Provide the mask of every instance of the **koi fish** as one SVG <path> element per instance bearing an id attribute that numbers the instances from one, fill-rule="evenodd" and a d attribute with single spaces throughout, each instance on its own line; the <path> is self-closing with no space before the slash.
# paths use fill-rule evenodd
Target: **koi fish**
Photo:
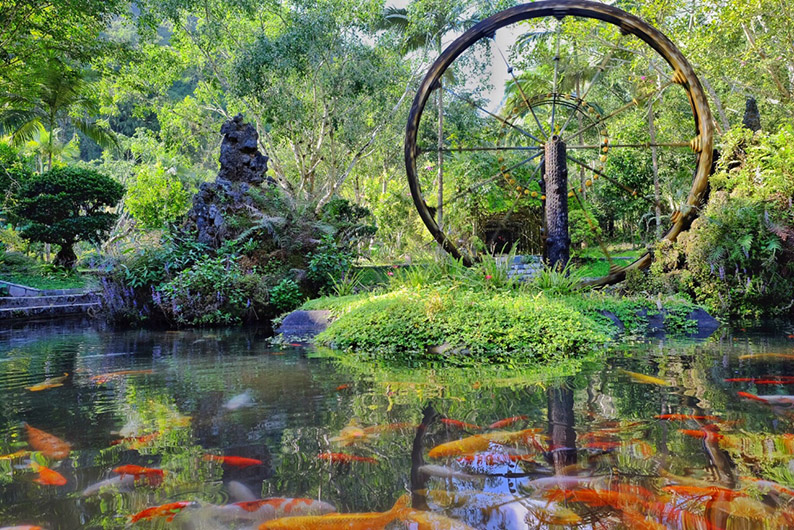
<path id="1" fill-rule="evenodd" d="M 464 466 L 479 467 L 495 466 L 507 464 L 520 461 L 529 461 L 534 459 L 534 455 L 530 454 L 512 454 L 496 452 L 489 452 L 487 453 L 479 453 L 468 455 L 463 455 L 456 460 L 459 464 Z"/>
<path id="2" fill-rule="evenodd" d="M 680 496 L 695 497 L 720 497 L 726 500 L 731 500 L 738 497 L 746 496 L 746 493 L 717 486 L 702 487 L 698 486 L 678 485 L 670 485 L 662 488 L 663 490 Z"/>
<path id="3" fill-rule="evenodd" d="M 751 354 L 741 355 L 737 358 L 743 360 L 794 360 L 794 354 L 772 353 L 761 353 L 757 354 Z"/>
<path id="4" fill-rule="evenodd" d="M 255 459 L 236 456 L 222 456 L 207 454 L 202 458 L 206 461 L 210 461 L 219 462 L 225 465 L 240 468 L 264 464 L 262 460 Z"/>
<path id="5" fill-rule="evenodd" d="M 418 468 L 419 473 L 428 476 L 433 476 L 446 479 L 451 479 L 472 480 L 478 477 L 443 466 L 435 465 L 423 465 Z"/>
<path id="6" fill-rule="evenodd" d="M 472 527 L 459 520 L 450 518 L 442 514 L 429 511 L 425 511 L 409 509 L 400 517 L 400 521 L 409 523 L 412 530 L 474 530 Z"/>
<path id="7" fill-rule="evenodd" d="M 123 377 L 131 375 L 149 375 L 155 372 L 151 369 L 144 370 L 125 370 L 101 374 L 90 377 L 90 381 L 96 384 L 104 384 Z"/>
<path id="8" fill-rule="evenodd" d="M 340 384 L 335 390 L 339 392 L 350 388 L 352 386 L 349 384 Z"/>
<path id="9" fill-rule="evenodd" d="M 739 478 L 743 481 L 753 482 L 755 486 L 766 491 L 773 490 L 787 495 L 794 498 L 794 490 L 772 481 L 751 477 L 743 476 Z"/>
<path id="10" fill-rule="evenodd" d="M 130 475 L 137 479 L 141 477 L 146 477 L 149 481 L 150 485 L 160 485 L 165 474 L 165 471 L 161 469 L 148 468 L 135 465 L 124 465 L 114 469 L 113 472 L 120 475 Z"/>
<path id="11" fill-rule="evenodd" d="M 30 455 L 30 451 L 24 450 L 20 450 L 13 453 L 6 454 L 4 455 L 0 455 L 0 461 L 9 460 L 13 460 L 26 457 Z"/>
<path id="12" fill-rule="evenodd" d="M 325 502 L 302 498 L 268 498 L 248 501 L 243 501 L 215 508 L 215 515 L 236 519 L 243 519 L 260 522 L 284 517 L 297 516 L 316 516 L 336 512 L 335 507 Z"/>
<path id="13" fill-rule="evenodd" d="M 35 482 L 41 485 L 63 486 L 67 483 L 67 479 L 57 472 L 44 466 L 42 466 L 34 462 L 31 462 L 31 468 L 39 474 L 38 478 L 34 479 Z"/>
<path id="14" fill-rule="evenodd" d="M 545 525 L 565 526 L 578 525 L 583 520 L 578 514 L 569 509 L 562 506 L 554 506 L 550 505 L 549 508 L 537 506 L 528 507 L 529 510 L 539 522 Z"/>
<path id="15" fill-rule="evenodd" d="M 129 444 L 136 449 L 146 445 L 157 439 L 160 435 L 160 431 L 155 431 L 149 434 L 140 436 L 132 436 L 119 439 L 111 441 L 110 445 Z"/>
<path id="16" fill-rule="evenodd" d="M 504 445 L 520 441 L 531 442 L 537 442 L 533 436 L 537 433 L 535 429 L 526 429 L 528 430 L 509 432 L 498 432 L 474 435 L 469 437 L 454 441 L 441 444 L 431 449 L 427 455 L 431 458 L 439 458 L 453 456 L 460 456 L 485 451 L 493 444 Z"/>
<path id="17" fill-rule="evenodd" d="M 332 463 L 334 462 L 346 464 L 349 464 L 353 462 L 357 462 L 375 464 L 379 463 L 377 459 L 370 457 L 363 457 L 345 453 L 338 453 L 327 452 L 318 454 L 318 459 L 327 460 Z"/>
<path id="18" fill-rule="evenodd" d="M 622 442 L 618 441 L 593 441 L 585 444 L 584 447 L 588 449 L 593 449 L 603 451 L 611 451 L 619 448 L 622 446 Z"/>
<path id="19" fill-rule="evenodd" d="M 237 410 L 244 407 L 250 407 L 254 405 L 254 401 L 251 395 L 250 396 L 250 391 L 246 390 L 246 391 L 231 398 L 222 406 L 228 410 Z"/>
<path id="20" fill-rule="evenodd" d="M 524 421 L 528 419 L 528 416 L 524 415 L 520 415 L 512 417 L 506 418 L 495 422 L 488 426 L 489 429 L 498 429 L 510 426 L 520 421 Z"/>
<path id="21" fill-rule="evenodd" d="M 744 398 L 756 401 L 758 401 L 766 403 L 766 401 L 758 396 L 745 392 L 740 392 L 742 391 L 738 392 L 737 391 L 737 395 Z"/>
<path id="22" fill-rule="evenodd" d="M 5 527 L 0 528 L 0 530 L 44 530 L 43 527 L 39 526 L 31 525 L 19 525 L 15 526 Z"/>
<path id="23" fill-rule="evenodd" d="M 647 519 L 645 515 L 631 510 L 624 510 L 621 515 L 624 522 L 628 528 L 643 530 L 665 530 L 669 527 L 661 523 Z"/>
<path id="24" fill-rule="evenodd" d="M 81 494 L 84 497 L 88 497 L 102 492 L 102 490 L 127 491 L 131 491 L 135 485 L 135 477 L 131 475 L 122 475 L 109 478 L 88 486 Z"/>
<path id="25" fill-rule="evenodd" d="M 446 425 L 463 429 L 474 430 L 481 430 L 482 428 L 476 425 L 457 420 L 448 418 L 442 418 L 440 421 Z"/>
<path id="26" fill-rule="evenodd" d="M 25 388 L 26 390 L 33 391 L 41 391 L 62 386 L 64 381 L 68 378 L 69 374 L 64 372 L 63 376 L 55 377 L 46 379 L 42 382 Z"/>
<path id="27" fill-rule="evenodd" d="M 130 522 L 133 523 L 143 520 L 151 520 L 157 517 L 165 517 L 167 522 L 171 522 L 183 509 L 198 504 L 192 501 L 179 501 L 148 508 L 130 517 Z"/>
<path id="28" fill-rule="evenodd" d="M 709 441 L 718 441 L 724 437 L 722 434 L 715 432 L 707 430 L 699 430 L 679 429 L 679 432 L 686 435 L 691 437 L 703 439 Z"/>
<path id="29" fill-rule="evenodd" d="M 662 414 L 654 416 L 655 419 L 671 421 L 684 421 L 688 420 L 709 421 L 720 421 L 719 417 L 707 415 L 700 415 L 678 414 Z"/>
<path id="30" fill-rule="evenodd" d="M 644 384 L 651 384 L 661 386 L 670 386 L 670 383 L 662 379 L 656 377 L 621 369 L 619 371 L 629 376 L 637 382 Z"/>
<path id="31" fill-rule="evenodd" d="M 320 516 L 300 516 L 281 518 L 266 522 L 259 526 L 259 530 L 377 530 L 382 529 L 405 513 L 410 503 L 410 495 L 406 494 L 399 498 L 392 508 L 385 512 L 352 513 L 342 514 L 328 514 Z"/>
<path id="32" fill-rule="evenodd" d="M 29 443 L 35 450 L 39 451 L 45 456 L 52 459 L 59 460 L 67 458 L 71 450 L 71 445 L 63 440 L 44 431 L 35 428 L 26 423 L 25 424 Z"/>
<path id="33" fill-rule="evenodd" d="M 794 376 L 764 376 L 762 377 L 750 377 L 728 378 L 724 379 L 725 382 L 751 382 L 757 384 L 794 384 Z"/>

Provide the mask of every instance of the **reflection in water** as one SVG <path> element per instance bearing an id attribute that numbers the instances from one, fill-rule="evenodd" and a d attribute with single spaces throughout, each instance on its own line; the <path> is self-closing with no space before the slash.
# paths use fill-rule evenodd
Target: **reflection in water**
<path id="1" fill-rule="evenodd" d="M 0 527 L 34 523 L 50 529 L 127 528 L 134 517 L 134 527 L 192 529 L 257 528 L 268 520 L 273 528 L 319 527 L 464 528 L 507 530 L 530 528 L 794 528 L 794 413 L 794 370 L 789 363 L 793 342 L 783 337 L 726 337 L 703 344 L 675 343 L 636 344 L 605 356 L 550 365 L 536 371 L 502 368 L 398 370 L 295 348 L 267 349 L 261 336 L 249 331 L 110 332 L 52 327 L 42 333 L 0 334 Z M 345 515 L 317 520 L 332 510 Z"/>

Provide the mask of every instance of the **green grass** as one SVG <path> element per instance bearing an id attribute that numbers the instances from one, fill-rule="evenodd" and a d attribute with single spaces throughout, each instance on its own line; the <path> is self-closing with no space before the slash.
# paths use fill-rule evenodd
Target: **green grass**
<path id="1" fill-rule="evenodd" d="M 1 280 L 34 288 L 47 290 L 52 289 L 72 289 L 83 288 L 87 286 L 86 278 L 78 274 L 64 275 L 48 275 L 15 273 L 0 273 L 0 280 Z"/>

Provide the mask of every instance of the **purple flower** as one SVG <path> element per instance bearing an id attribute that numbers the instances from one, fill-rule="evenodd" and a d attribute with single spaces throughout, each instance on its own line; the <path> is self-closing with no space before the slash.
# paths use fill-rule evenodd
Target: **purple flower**
<path id="1" fill-rule="evenodd" d="M 640 78 L 643 82 L 644 81 L 646 80 L 646 76 L 640 76 Z"/>

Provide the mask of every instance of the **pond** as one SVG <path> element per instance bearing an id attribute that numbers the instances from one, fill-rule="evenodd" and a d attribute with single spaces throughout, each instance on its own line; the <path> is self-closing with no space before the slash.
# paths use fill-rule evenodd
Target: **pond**
<path id="1" fill-rule="evenodd" d="M 549 368 L 392 369 L 297 346 L 269 348 L 264 336 L 251 330 L 111 331 L 81 326 L 50 325 L 40 329 L 0 330 L 0 527 L 35 524 L 48 529 L 106 528 L 149 528 L 208 529 L 233 528 L 463 528 L 494 529 L 551 528 L 781 528 L 794 526 L 794 396 L 794 339 L 782 332 L 723 334 L 704 342 L 638 340 L 613 351 L 576 361 L 553 363 Z M 265 522 L 278 515 L 316 516 L 334 509 L 340 513 L 386 512 L 359 516 Z"/>

